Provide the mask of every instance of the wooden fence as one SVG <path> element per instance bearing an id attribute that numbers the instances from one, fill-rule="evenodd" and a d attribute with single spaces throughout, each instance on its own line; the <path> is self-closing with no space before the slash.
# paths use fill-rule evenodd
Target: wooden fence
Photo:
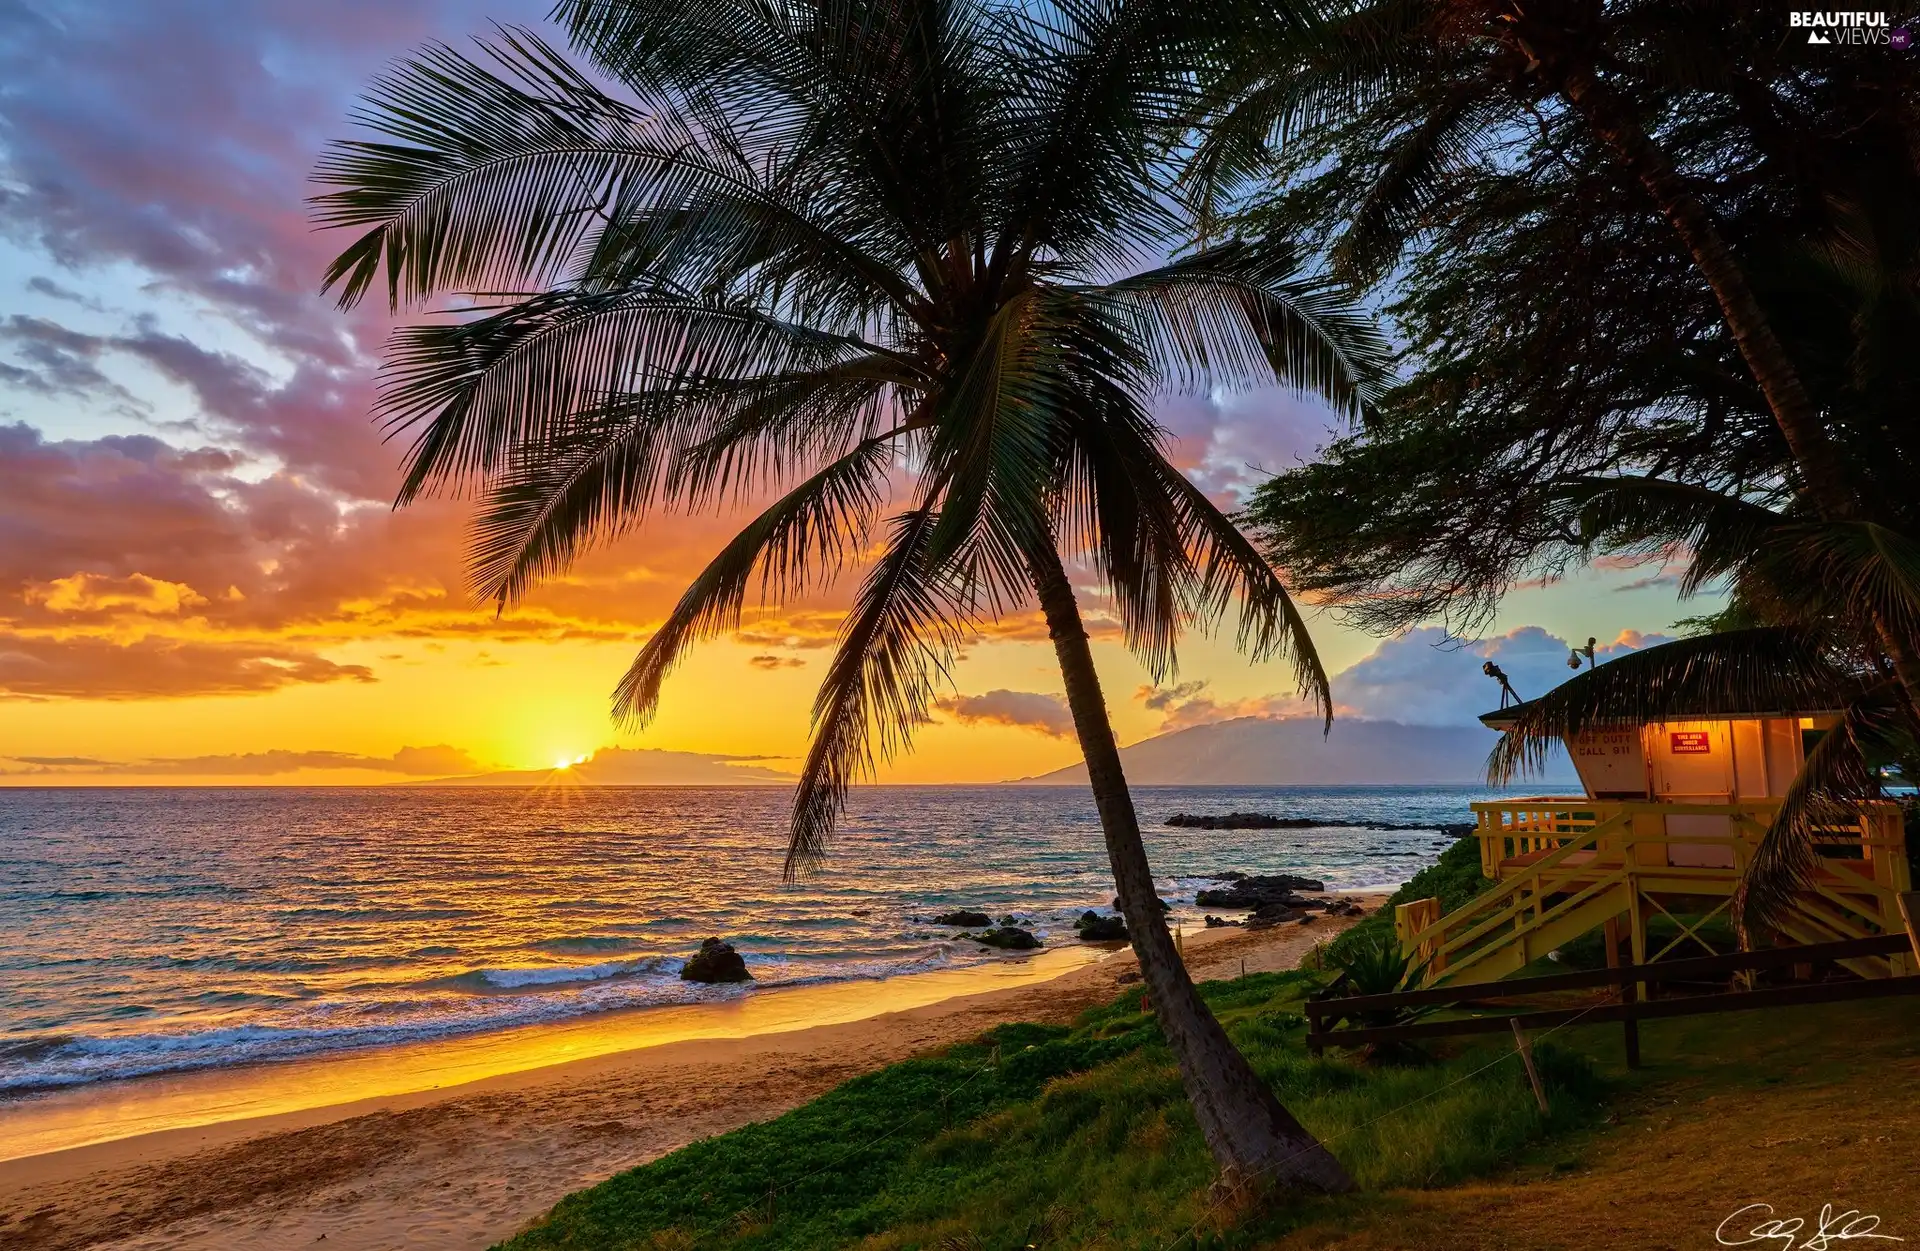
<path id="1" fill-rule="evenodd" d="M 1915 950 L 1913 940 L 1904 932 L 1824 943 L 1784 947 L 1460 986 L 1368 995 L 1343 995 L 1344 976 L 1306 1003 L 1309 1051 L 1318 1056 L 1328 1046 L 1354 1047 L 1382 1043 L 1581 1024 L 1625 1023 L 1629 1065 L 1638 1065 L 1638 1021 L 1772 1007 L 1920 994 L 1920 976 L 1822 982 L 1654 999 L 1642 998 L 1636 988 L 1762 969 L 1802 966 Z M 1508 1001 L 1573 990 L 1603 988 L 1614 990 L 1619 999 L 1580 1007 L 1540 1008 Z M 1342 1021 L 1365 1014 L 1406 1012 L 1441 1008 L 1470 1009 L 1475 1015 L 1383 1025 L 1338 1027 Z"/>

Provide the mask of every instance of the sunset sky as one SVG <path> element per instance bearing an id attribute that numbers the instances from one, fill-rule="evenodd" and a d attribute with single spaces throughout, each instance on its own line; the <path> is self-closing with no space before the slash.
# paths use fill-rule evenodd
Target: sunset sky
<path id="1" fill-rule="evenodd" d="M 489 21 L 542 24 L 542 0 L 429 3 L 175 0 L 167 4 L 0 3 L 0 782 L 375 782 L 551 764 L 613 745 L 764 758 L 785 769 L 804 748 L 810 699 L 839 620 L 832 598 L 754 622 L 735 639 L 703 647 L 670 683 L 660 719 L 643 735 L 618 734 L 607 718 L 609 690 L 654 623 L 738 518 L 669 518 L 604 551 L 500 620 L 464 596 L 460 573 L 462 506 L 452 501 L 390 511 L 400 447 L 383 443 L 367 414 L 387 318 L 374 307 L 343 315 L 318 293 L 321 270 L 345 239 L 313 232 L 306 220 L 307 173 L 372 72 L 424 40 L 483 34 Z M 1480 659 L 1496 653 L 1524 692 L 1565 677 L 1566 639 L 1637 640 L 1685 615 L 1662 569 L 1597 571 L 1567 585 L 1518 591 L 1487 641 L 1440 649 L 1437 630 L 1383 643 L 1318 618 L 1315 633 L 1347 714 L 1452 725 L 1494 702 Z M 1029 615 L 1010 619 L 971 649 L 918 752 L 886 771 L 893 781 L 994 780 L 1042 772 L 1075 761 L 1045 635 Z M 1288 394 L 1171 398 L 1162 408 L 1183 465 L 1222 501 L 1325 440 L 1329 415 Z M 1229 638 L 1188 643 L 1177 683 L 1159 688 L 1107 637 L 1098 654 L 1122 742 L 1224 716 L 1293 711 L 1282 668 L 1247 666 Z"/>

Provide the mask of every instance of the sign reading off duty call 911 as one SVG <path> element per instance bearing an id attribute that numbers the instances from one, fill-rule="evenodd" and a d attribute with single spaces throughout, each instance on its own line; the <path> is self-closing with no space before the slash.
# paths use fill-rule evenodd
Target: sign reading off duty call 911
<path id="1" fill-rule="evenodd" d="M 1669 731 L 1669 753 L 1676 755 L 1704 755 L 1711 754 L 1709 733 L 1703 730 Z"/>
<path id="2" fill-rule="evenodd" d="M 1646 786 L 1645 769 L 1640 732 L 1636 727 L 1585 732 L 1568 744 L 1575 766 L 1588 790 L 1595 795 L 1615 793 L 1643 792 Z"/>

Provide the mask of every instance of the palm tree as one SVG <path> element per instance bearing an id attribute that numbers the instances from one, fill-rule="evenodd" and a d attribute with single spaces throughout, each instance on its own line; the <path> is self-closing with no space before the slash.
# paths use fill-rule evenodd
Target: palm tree
<path id="1" fill-rule="evenodd" d="M 1223 1182 L 1348 1188 L 1348 1175 L 1272 1096 L 1197 996 L 1162 919 L 1069 569 L 1111 594 L 1127 643 L 1155 675 L 1173 671 L 1177 635 L 1239 603 L 1239 641 L 1254 658 L 1287 658 L 1303 693 L 1328 707 L 1327 682 L 1301 617 L 1275 574 L 1215 505 L 1171 464 L 1148 401 L 1163 389 L 1285 380 L 1353 410 L 1369 401 L 1386 356 L 1377 334 L 1277 246 L 1232 242 L 1165 259 L 1183 235 L 1162 158 L 1171 120 L 1188 104 L 1199 30 L 1170 3 L 1083 0 L 1019 8 L 972 0 L 569 0 L 555 12 L 598 81 L 528 31 L 503 31 L 473 58 L 430 46 L 376 82 L 358 119 L 376 135 L 337 144 L 318 166 L 317 220 L 361 232 L 325 279 L 351 305 L 382 275 L 394 306 L 451 305 L 461 316 L 396 334 L 379 406 L 391 429 L 413 437 L 400 503 L 437 489 L 480 495 L 471 567 L 478 591 L 504 608 L 590 545 L 632 531 L 658 509 L 772 499 L 695 579 L 618 684 L 615 714 L 644 725 L 687 647 L 735 627 L 750 583 L 778 604 L 866 563 L 814 710 L 814 733 L 792 804 L 788 875 L 821 857 L 851 782 L 909 741 L 961 645 L 983 624 L 1036 599 L 1053 642 L 1140 969 Z"/>
<path id="2" fill-rule="evenodd" d="M 1218 116 L 1194 169 L 1197 197 L 1210 202 L 1236 177 L 1258 169 L 1265 144 L 1350 110 L 1356 101 L 1399 97 L 1406 118 L 1341 250 L 1357 276 L 1378 278 L 1398 255 L 1448 173 L 1487 160 L 1517 132 L 1549 127 L 1541 106 L 1560 107 L 1577 117 L 1666 222 L 1717 302 L 1723 322 L 1791 455 L 1795 483 L 1813 515 L 1839 524 L 1885 521 L 1849 472 L 1845 454 L 1722 224 L 1683 174 L 1646 117 L 1640 97 L 1664 90 L 1704 112 L 1703 99 L 1716 95 L 1761 137 L 1791 128 L 1770 75 L 1796 90 L 1777 61 L 1780 32 L 1748 6 L 1715 1 L 1681 6 L 1618 0 L 1354 0 L 1334 7 L 1322 23 L 1249 22 L 1241 49 L 1213 81 L 1210 104 Z M 1909 70 L 1879 70 L 1861 128 L 1891 132 L 1910 124 Z M 1915 715 L 1920 717 L 1920 648 L 1886 619 L 1873 625 Z M 1910 136 L 1895 135 L 1897 159 L 1911 160 Z"/>

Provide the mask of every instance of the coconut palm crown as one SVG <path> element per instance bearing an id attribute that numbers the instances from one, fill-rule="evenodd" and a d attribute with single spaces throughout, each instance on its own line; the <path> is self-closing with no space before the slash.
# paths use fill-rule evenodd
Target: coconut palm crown
<path id="1" fill-rule="evenodd" d="M 1254 658 L 1283 657 L 1305 695 L 1327 707 L 1327 682 L 1299 613 L 1261 555 L 1173 463 L 1149 402 L 1165 390 L 1288 382 L 1353 411 L 1369 403 L 1386 355 L 1377 334 L 1280 246 L 1231 241 L 1169 259 L 1183 236 L 1168 164 L 1204 28 L 1174 4 L 1103 0 L 1019 7 L 964 0 L 565 0 L 554 13 L 594 76 L 528 31 L 503 29 L 474 55 L 429 46 L 376 81 L 357 120 L 375 134 L 335 145 L 317 167 L 319 223 L 360 232 L 325 278 L 348 306 L 381 282 L 395 309 L 439 308 L 452 318 L 399 330 L 390 347 L 379 411 L 411 443 L 400 503 L 437 490 L 478 496 L 471 565 L 477 593 L 505 608 L 593 544 L 630 532 L 657 510 L 759 509 L 691 584 L 617 686 L 615 714 L 634 726 L 654 715 L 665 679 L 693 643 L 736 628 L 750 587 L 776 607 L 864 565 L 814 709 L 813 736 L 792 804 L 788 874 L 822 855 L 849 785 L 923 723 L 959 648 L 982 626 L 1038 599 L 1056 647 L 1135 944 L 1216 1157 L 1227 1170 L 1340 1188 L 1346 1176 L 1278 1107 L 1200 1004 L 1166 937 L 1067 569 L 1110 593 L 1126 643 L 1156 676 L 1173 671 L 1177 635 L 1236 606 L 1240 643 Z"/>

